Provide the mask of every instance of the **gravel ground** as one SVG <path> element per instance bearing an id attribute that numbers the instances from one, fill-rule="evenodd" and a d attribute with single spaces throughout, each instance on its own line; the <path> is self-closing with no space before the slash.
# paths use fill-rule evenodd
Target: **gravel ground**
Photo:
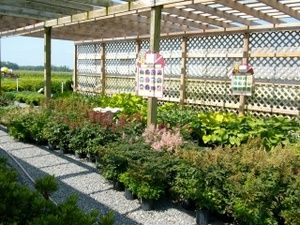
<path id="1" fill-rule="evenodd" d="M 59 189 L 52 197 L 57 202 L 61 202 L 68 196 L 73 193 L 78 195 L 78 203 L 80 207 L 87 211 L 96 209 L 104 213 L 110 210 L 114 211 L 116 219 L 116 225 L 135 225 L 139 224 L 152 225 L 195 225 L 195 213 L 189 213 L 180 208 L 175 206 L 169 202 L 165 201 L 156 206 L 156 210 L 150 211 L 143 211 L 140 207 L 138 200 L 127 200 L 122 192 L 115 191 L 112 187 L 97 171 L 94 164 L 77 159 L 72 155 L 62 155 L 57 152 L 50 151 L 43 147 L 18 142 L 9 137 L 3 128 L 4 127 L 0 127 L 0 155 L 7 156 L 6 151 L 15 157 L 22 166 L 23 166 L 33 179 L 35 179 L 47 174 L 55 175 L 59 183 Z M 16 164 L 13 160 L 9 159 L 9 164 L 13 166 L 19 171 L 22 182 L 32 187 L 32 184 Z M 215 222 L 211 224 L 223 224 Z"/>

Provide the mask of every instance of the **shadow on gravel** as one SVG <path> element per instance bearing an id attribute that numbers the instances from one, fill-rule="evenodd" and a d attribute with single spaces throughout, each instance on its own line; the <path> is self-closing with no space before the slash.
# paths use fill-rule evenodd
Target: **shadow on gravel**
<path id="1" fill-rule="evenodd" d="M 95 209 L 102 213 L 106 213 L 111 210 L 115 216 L 115 225 L 138 225 L 141 224 L 129 218 L 125 215 L 123 215 L 118 212 L 99 202 L 85 194 L 77 190 L 63 182 L 61 177 L 56 177 L 59 184 L 59 190 L 53 194 L 53 199 L 60 199 L 61 201 L 72 194 L 76 194 L 78 197 L 78 203 L 79 207 L 86 211 L 93 209 Z M 43 176 L 48 175 L 48 174 L 22 160 L 22 159 L 15 157 L 22 166 L 26 169 L 29 174 L 34 174 L 33 180 Z M 94 173 L 96 169 L 90 167 L 90 172 L 86 171 L 84 173 Z M 79 162 L 75 164 L 88 168 L 89 166 Z M 112 188 L 105 189 L 96 191 L 95 193 L 105 191 L 112 189 Z M 0 147 L 0 151 L 5 153 L 7 152 Z M 70 176 L 78 176 L 78 174 L 70 174 Z M 66 157 L 66 160 L 76 161 Z M 14 162 L 14 166 L 17 167 L 17 166 Z"/>
<path id="2" fill-rule="evenodd" d="M 48 155 L 52 155 L 49 153 L 45 154 L 40 154 L 26 157 L 22 158 L 24 159 L 34 159 L 47 156 Z"/>
<path id="3" fill-rule="evenodd" d="M 1 125 L 0 126 L 0 130 L 5 131 L 3 132 L 8 132 L 7 128 Z M 2 135 L 5 136 L 7 135 Z"/>
<path id="4" fill-rule="evenodd" d="M 39 167 L 39 169 L 43 169 L 57 166 L 69 164 L 71 163 L 67 162 L 65 163 L 58 163 L 50 165 Z"/>
<path id="5" fill-rule="evenodd" d="M 26 147 L 22 147 L 18 148 L 10 149 L 10 152 L 17 151 L 25 149 L 31 149 L 32 147 L 33 146 L 28 146 Z M 3 142 L 2 144 L 4 144 Z M 7 143 L 8 143 L 8 142 L 7 141 Z"/>

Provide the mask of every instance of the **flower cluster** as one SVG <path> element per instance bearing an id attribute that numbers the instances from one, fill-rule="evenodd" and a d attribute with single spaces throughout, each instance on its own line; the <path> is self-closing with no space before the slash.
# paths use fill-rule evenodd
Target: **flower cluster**
<path id="1" fill-rule="evenodd" d="M 178 129 L 174 130 L 169 130 L 165 128 L 157 128 L 153 125 L 147 127 L 142 135 L 146 143 L 150 144 L 153 149 L 157 151 L 162 151 L 164 150 L 169 152 L 174 153 L 179 146 L 183 144 L 183 139 Z"/>

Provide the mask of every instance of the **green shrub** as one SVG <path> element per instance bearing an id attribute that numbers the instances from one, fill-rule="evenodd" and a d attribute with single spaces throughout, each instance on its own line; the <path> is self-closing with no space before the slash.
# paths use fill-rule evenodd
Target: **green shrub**
<path id="1" fill-rule="evenodd" d="M 35 182 L 35 188 L 42 194 L 45 199 L 49 199 L 50 195 L 58 189 L 58 185 L 54 176 L 51 176 L 49 175 L 42 178 L 37 179 Z"/>
<path id="2" fill-rule="evenodd" d="M 36 92 L 42 88 L 44 87 L 44 78 L 43 71 L 16 71 L 17 75 L 19 76 L 18 80 L 19 84 L 19 91 L 27 91 Z M 52 72 L 51 86 L 51 90 L 52 94 L 59 94 L 61 91 L 61 83 L 63 82 L 65 83 L 64 87 L 64 91 L 68 91 L 72 90 L 70 85 L 72 77 L 71 73 Z M 13 79 L 5 78 L 2 83 L 2 87 L 4 91 L 5 92 L 9 92 L 16 91 L 17 89 L 17 84 L 16 79 Z"/>
<path id="3" fill-rule="evenodd" d="M 113 152 L 109 151 L 101 158 L 100 169 L 102 175 L 107 179 L 111 181 L 117 181 L 119 178 L 120 174 L 124 173 L 127 170 L 128 166 L 128 159 L 123 156 L 118 154 L 118 152 Z"/>
<path id="4" fill-rule="evenodd" d="M 99 125 L 88 122 L 82 125 L 84 126 L 79 127 L 72 132 L 72 137 L 70 138 L 69 149 L 73 151 L 73 152 L 84 153 L 88 153 L 88 149 L 92 149 L 99 145 L 104 145 L 109 143 L 117 139 L 117 135 L 113 133 L 110 129 L 104 129 L 99 126 Z"/>
<path id="5" fill-rule="evenodd" d="M 9 105 L 12 104 L 12 99 L 10 99 L 8 95 L 4 93 L 5 94 L 0 95 L 0 107 L 4 107 Z"/>
<path id="6" fill-rule="evenodd" d="M 269 152 L 261 149 L 261 142 L 258 141 L 245 144 L 238 147 L 232 147 L 220 148 L 209 151 L 196 152 L 185 151 L 179 156 L 189 163 L 180 168 L 174 181 L 173 190 L 181 197 L 185 197 L 195 199 L 199 208 L 206 208 L 221 214 L 232 215 L 238 223 L 253 225 L 258 225 L 281 224 L 283 220 L 288 221 L 291 225 L 294 218 L 296 222 L 298 217 L 293 217 L 299 210 L 299 205 L 295 205 L 299 200 L 297 188 L 297 184 L 300 178 L 298 173 L 300 162 L 299 153 L 295 146 L 281 148 L 277 148 Z M 190 163 L 191 168 L 187 167 Z M 185 185 L 189 186 L 184 189 Z"/>
<path id="7" fill-rule="evenodd" d="M 28 104 L 29 105 L 35 105 L 33 106 L 41 105 L 41 103 L 45 100 L 45 96 L 39 93 L 27 91 L 23 91 L 25 92 L 9 92 L 5 93 L 6 97 L 11 100 L 19 101 L 19 102 Z"/>
<path id="8" fill-rule="evenodd" d="M 0 216 L 2 224 L 13 224 L 36 225 L 70 225 L 68 224 L 77 225 L 92 225 L 96 224 L 103 225 L 113 225 L 114 219 L 111 212 L 106 215 L 101 215 L 99 218 L 99 213 L 94 210 L 90 213 L 86 213 L 77 206 L 77 197 L 73 195 L 63 202 L 57 205 L 44 198 L 37 192 L 32 192 L 26 186 L 20 185 L 17 181 L 17 176 L 16 172 L 7 167 L 4 160 L 0 157 Z M 37 181 L 37 185 L 41 190 L 54 191 L 56 188 L 53 177 L 48 177 Z"/>
<path id="9" fill-rule="evenodd" d="M 177 200 L 181 201 L 185 200 L 189 200 L 196 201 L 198 197 L 198 191 L 202 191 L 204 186 L 202 174 L 201 174 L 199 169 L 194 166 L 193 166 L 186 162 L 181 162 L 176 168 L 176 175 L 173 181 L 172 180 L 171 190 L 173 197 Z"/>
<path id="10" fill-rule="evenodd" d="M 285 194 L 285 196 L 282 203 L 282 209 L 280 215 L 284 220 L 286 225 L 289 225 L 300 224 L 300 206 L 299 208 L 300 202 L 300 181 L 299 174 L 297 178 L 294 182 L 291 182 L 287 187 Z"/>
<path id="11" fill-rule="evenodd" d="M 39 143 L 43 143 L 46 141 L 43 137 L 43 132 L 42 132 L 45 125 L 47 124 L 48 120 L 48 114 L 45 112 L 32 111 L 29 113 L 17 115 L 13 118 L 8 127 L 9 131 L 9 134 L 19 141 L 27 142 L 31 143 L 35 142 Z"/>
<path id="12" fill-rule="evenodd" d="M 168 191 L 175 176 L 175 168 L 179 163 L 178 159 L 172 156 L 167 153 L 161 152 L 157 152 L 147 149 L 149 150 L 144 150 L 143 156 L 139 158 L 135 156 L 135 158 L 129 156 L 130 152 L 127 153 L 129 163 L 128 170 L 124 173 L 119 176 L 120 181 L 124 183 L 125 187 L 126 187 L 140 198 L 147 199 L 158 199 Z"/>
<path id="13" fill-rule="evenodd" d="M 146 114 L 147 105 L 145 100 L 141 97 L 129 94 L 115 94 L 110 97 L 111 96 L 106 96 L 104 95 L 97 99 L 94 104 L 101 107 L 114 107 L 121 108 L 123 113 L 127 115 L 132 115 L 136 113 L 139 113 L 145 116 Z"/>

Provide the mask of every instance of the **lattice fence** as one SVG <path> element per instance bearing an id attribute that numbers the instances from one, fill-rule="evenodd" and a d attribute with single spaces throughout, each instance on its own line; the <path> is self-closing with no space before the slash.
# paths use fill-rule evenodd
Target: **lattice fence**
<path id="1" fill-rule="evenodd" d="M 256 84 L 254 95 L 248 98 L 246 107 L 249 113 L 266 115 L 277 114 L 299 115 L 300 103 L 300 31 L 285 31 L 279 32 L 251 33 L 249 42 L 250 54 L 249 63 L 254 67 Z M 227 75 L 235 61 L 240 62 L 243 55 L 243 34 L 233 34 L 229 35 L 188 37 L 186 41 L 186 84 L 184 88 L 186 98 L 184 102 L 192 107 L 204 110 L 218 110 L 237 111 L 239 104 L 239 97 L 230 95 L 230 82 Z M 105 92 L 109 94 L 116 93 L 135 93 L 135 65 L 137 42 L 133 41 L 106 42 L 105 49 L 105 75 L 106 79 Z M 185 39 L 179 38 L 164 39 L 160 40 L 160 52 L 166 60 L 165 75 L 166 73 L 164 96 L 163 101 L 180 101 L 180 85 L 182 61 L 182 43 Z M 77 64 L 78 80 L 81 90 L 88 88 L 98 93 L 101 71 L 100 43 L 79 45 L 77 54 L 78 60 Z M 149 50 L 149 40 L 141 40 L 140 49 Z"/>
<path id="2" fill-rule="evenodd" d="M 100 44 L 87 44 L 83 45 L 78 45 L 77 48 L 77 66 L 78 86 L 82 91 L 94 91 L 99 90 L 100 86 L 100 73 L 101 69 L 100 58 Z"/>

